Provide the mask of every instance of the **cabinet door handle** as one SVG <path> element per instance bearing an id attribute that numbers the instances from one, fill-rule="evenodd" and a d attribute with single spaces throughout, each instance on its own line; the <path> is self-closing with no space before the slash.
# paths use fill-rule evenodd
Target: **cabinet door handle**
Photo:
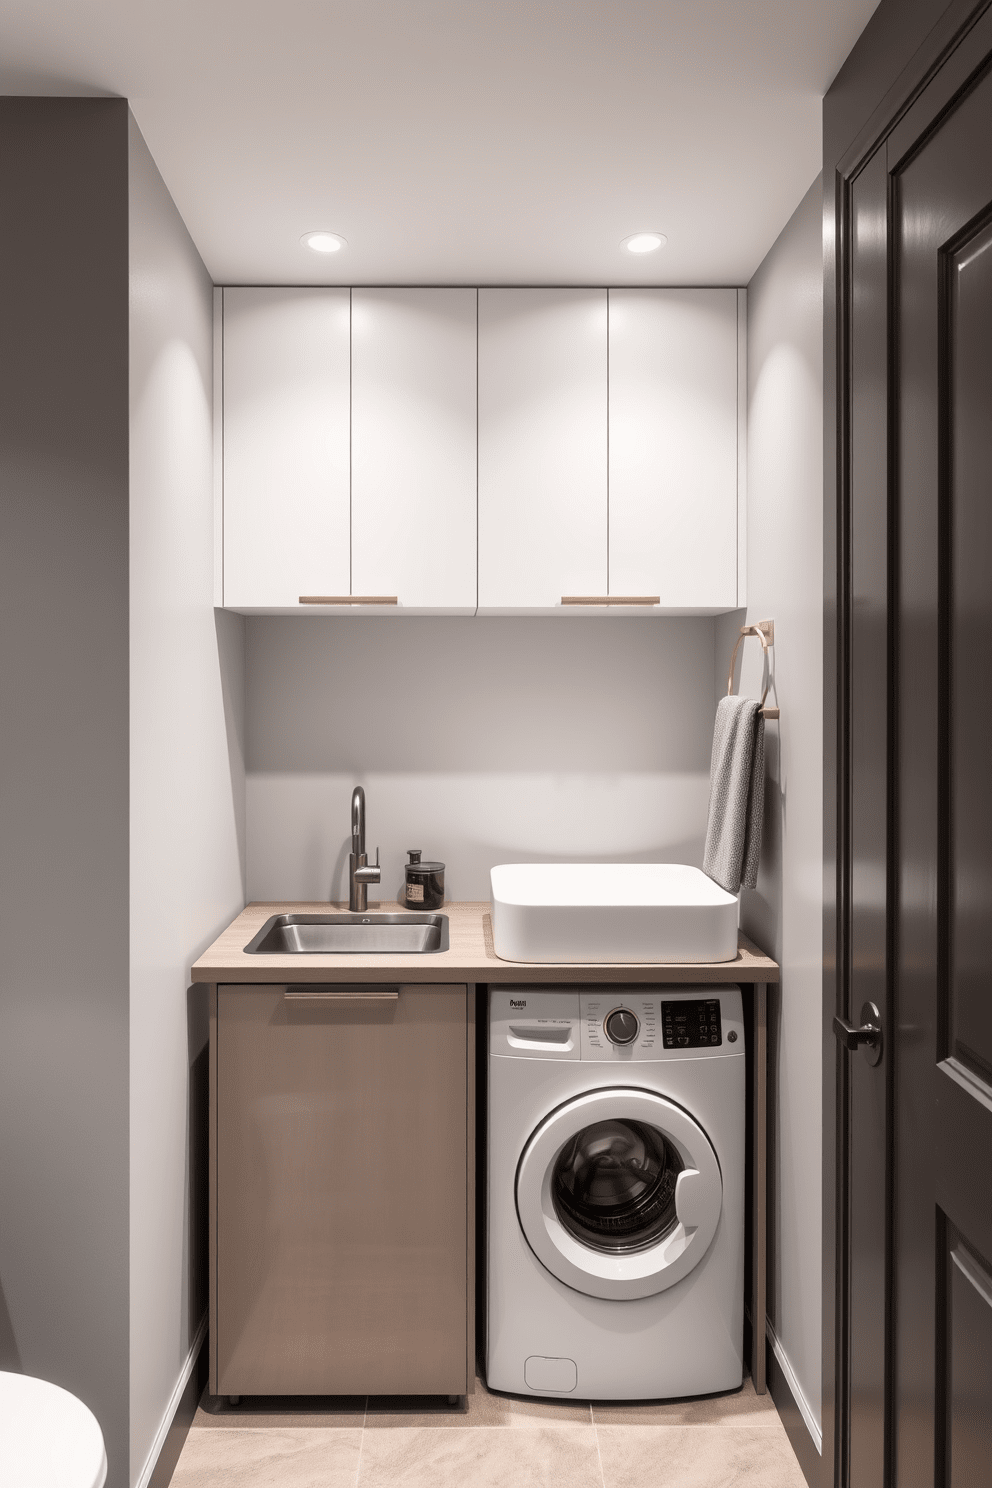
<path id="1" fill-rule="evenodd" d="M 330 1002 L 347 1000 L 373 1002 L 397 1001 L 399 997 L 399 987 L 374 987 L 368 989 L 352 986 L 340 988 L 322 988 L 288 987 L 284 993 L 284 1001 L 307 1001 Z"/>
<path id="2" fill-rule="evenodd" d="M 579 596 L 570 595 L 561 597 L 560 603 L 564 606 L 653 606 L 660 605 L 660 596 L 623 596 L 619 595 L 599 596 Z"/>
<path id="3" fill-rule="evenodd" d="M 303 605 L 356 606 L 399 605 L 398 596 L 356 596 L 352 595 L 330 596 L 299 596 L 299 603 Z"/>

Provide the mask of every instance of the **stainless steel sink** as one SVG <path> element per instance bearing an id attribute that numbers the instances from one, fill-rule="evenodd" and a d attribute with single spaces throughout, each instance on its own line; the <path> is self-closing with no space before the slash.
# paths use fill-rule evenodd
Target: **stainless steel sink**
<path id="1" fill-rule="evenodd" d="M 244 949 L 248 954 L 287 954 L 438 953 L 449 949 L 448 916 L 441 914 L 405 913 L 373 913 L 281 914 L 270 917 Z"/>

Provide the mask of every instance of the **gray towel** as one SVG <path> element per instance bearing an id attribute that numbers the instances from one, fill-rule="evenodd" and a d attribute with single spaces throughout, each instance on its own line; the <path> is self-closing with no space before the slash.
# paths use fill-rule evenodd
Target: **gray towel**
<path id="1" fill-rule="evenodd" d="M 764 791 L 764 721 L 758 700 L 737 696 L 724 696 L 717 706 L 712 750 L 708 815 L 703 871 L 728 892 L 736 895 L 742 887 L 756 887 L 760 849 Z"/>

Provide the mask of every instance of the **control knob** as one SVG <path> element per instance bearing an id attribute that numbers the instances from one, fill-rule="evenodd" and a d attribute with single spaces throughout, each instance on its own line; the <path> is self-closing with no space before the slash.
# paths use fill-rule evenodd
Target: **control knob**
<path id="1" fill-rule="evenodd" d="M 637 1017 L 631 1010 L 621 1008 L 613 1011 L 608 1015 L 605 1021 L 605 1031 L 608 1038 L 614 1045 L 629 1045 L 636 1039 L 639 1031 L 639 1023 Z"/>

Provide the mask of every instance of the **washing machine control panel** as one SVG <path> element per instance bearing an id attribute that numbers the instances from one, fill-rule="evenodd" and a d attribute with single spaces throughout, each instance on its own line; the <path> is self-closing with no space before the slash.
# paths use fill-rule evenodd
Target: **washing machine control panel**
<path id="1" fill-rule="evenodd" d="M 741 997 L 737 987 L 707 987 L 702 998 L 699 988 L 613 986 L 580 991 L 580 1012 L 581 1058 L 610 1064 L 700 1056 L 704 1051 L 717 1056 L 741 1053 L 744 1045 Z"/>
<path id="2" fill-rule="evenodd" d="M 740 988 L 732 986 L 697 986 L 647 986 L 611 985 L 564 989 L 535 986 L 491 986 L 489 1009 L 490 1052 L 492 1056 L 544 1060 L 585 1060 L 614 1065 L 632 1062 L 686 1058 L 740 1056 L 745 1050 Z"/>
<path id="3" fill-rule="evenodd" d="M 662 999 L 661 1006 L 664 1048 L 668 1049 L 713 1047 L 722 1045 L 721 1011 L 719 998 L 711 999 L 671 1000 Z"/>

